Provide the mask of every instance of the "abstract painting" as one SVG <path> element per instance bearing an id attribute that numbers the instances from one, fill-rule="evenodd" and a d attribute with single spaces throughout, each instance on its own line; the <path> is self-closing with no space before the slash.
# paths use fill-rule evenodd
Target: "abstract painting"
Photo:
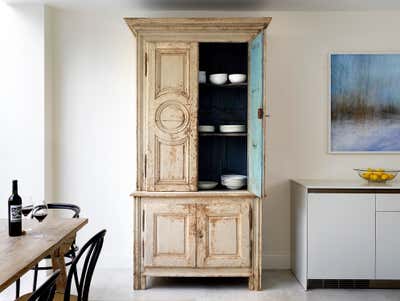
<path id="1" fill-rule="evenodd" d="M 330 61 L 330 144 L 330 152 L 400 152 L 400 54 L 330 54 Z"/>

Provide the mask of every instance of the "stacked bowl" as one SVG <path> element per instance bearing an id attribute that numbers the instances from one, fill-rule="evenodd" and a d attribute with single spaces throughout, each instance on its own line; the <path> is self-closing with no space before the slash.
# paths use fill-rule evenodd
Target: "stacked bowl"
<path id="1" fill-rule="evenodd" d="M 222 175 L 221 178 L 221 184 L 229 189 L 234 190 L 240 189 L 241 188 L 246 185 L 247 181 L 247 177 L 243 175 L 229 174 L 225 175 Z"/>

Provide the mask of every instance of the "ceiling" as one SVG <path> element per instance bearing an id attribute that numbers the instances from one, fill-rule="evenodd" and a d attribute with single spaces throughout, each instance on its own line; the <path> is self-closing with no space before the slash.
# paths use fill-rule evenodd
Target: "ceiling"
<path id="1" fill-rule="evenodd" d="M 351 11 L 358 10 L 400 10 L 400 0 L 2 0 L 10 4 L 25 3 L 42 3 L 59 8 L 82 9 L 89 9 L 106 8 L 104 9 L 118 8 L 152 10 L 219 10 L 244 11 L 267 10 L 291 10 L 295 11 L 304 10 L 322 11 L 327 10 L 347 10 Z"/>

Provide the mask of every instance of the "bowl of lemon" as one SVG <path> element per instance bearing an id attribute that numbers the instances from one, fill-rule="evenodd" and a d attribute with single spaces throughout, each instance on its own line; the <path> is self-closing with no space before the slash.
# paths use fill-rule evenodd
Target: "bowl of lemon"
<path id="1" fill-rule="evenodd" d="M 379 183 L 385 183 L 385 182 L 393 180 L 397 175 L 400 171 L 400 170 L 396 170 L 379 168 L 373 169 L 375 168 L 367 168 L 363 169 L 354 169 L 358 174 L 360 177 L 370 182 Z"/>

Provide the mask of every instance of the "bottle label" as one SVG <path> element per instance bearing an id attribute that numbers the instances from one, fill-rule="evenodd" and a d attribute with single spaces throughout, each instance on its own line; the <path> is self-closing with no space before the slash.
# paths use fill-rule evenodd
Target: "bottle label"
<path id="1" fill-rule="evenodd" d="M 21 210 L 22 206 L 20 205 L 10 205 L 10 222 L 20 222 L 22 218 L 21 214 Z"/>

